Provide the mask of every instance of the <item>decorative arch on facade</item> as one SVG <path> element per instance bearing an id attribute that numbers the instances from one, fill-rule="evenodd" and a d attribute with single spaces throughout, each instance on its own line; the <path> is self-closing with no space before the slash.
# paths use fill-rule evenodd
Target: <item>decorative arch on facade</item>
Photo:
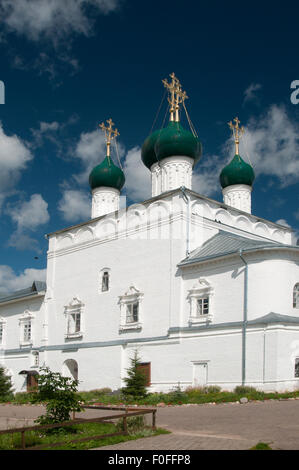
<path id="1" fill-rule="evenodd" d="M 74 240 L 74 236 L 72 234 L 68 234 L 61 237 L 60 236 L 57 240 L 57 248 L 60 249 L 67 248 L 73 245 Z"/>
<path id="2" fill-rule="evenodd" d="M 62 374 L 64 377 L 68 377 L 74 380 L 78 380 L 78 375 L 79 377 L 78 370 L 78 364 L 76 360 L 72 359 L 68 359 L 64 361 L 62 368 Z"/>
<path id="3" fill-rule="evenodd" d="M 219 209 L 215 214 L 215 220 L 224 224 L 231 225 L 233 224 L 233 218 L 231 214 L 226 210 L 222 209 Z"/>
<path id="4" fill-rule="evenodd" d="M 79 229 L 76 233 L 74 239 L 75 243 L 81 243 L 91 241 L 94 239 L 94 232 L 92 228 L 93 227 L 86 227 Z"/>

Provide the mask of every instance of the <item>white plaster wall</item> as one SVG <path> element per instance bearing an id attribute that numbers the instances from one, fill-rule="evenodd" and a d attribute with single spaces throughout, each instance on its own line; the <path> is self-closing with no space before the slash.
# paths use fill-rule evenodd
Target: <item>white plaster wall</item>
<path id="1" fill-rule="evenodd" d="M 253 319 L 271 312 L 287 315 L 299 317 L 299 309 L 293 309 L 293 290 L 294 286 L 299 280 L 299 264 L 295 262 L 294 254 L 271 252 L 267 252 L 267 259 L 257 255 L 245 255 L 246 260 L 249 261 L 248 276 L 248 293 L 249 297 L 248 306 L 248 320 Z"/>

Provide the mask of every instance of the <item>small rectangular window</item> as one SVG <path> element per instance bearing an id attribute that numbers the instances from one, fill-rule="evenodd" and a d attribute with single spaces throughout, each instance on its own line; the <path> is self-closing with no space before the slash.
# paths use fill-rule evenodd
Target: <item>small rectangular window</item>
<path id="1" fill-rule="evenodd" d="M 133 323 L 138 322 L 139 305 L 138 302 L 134 302 L 136 303 L 129 304 L 127 305 L 127 309 L 126 322 L 129 323 Z"/>
<path id="2" fill-rule="evenodd" d="M 81 314 L 80 310 L 77 310 L 77 311 L 70 313 L 69 312 L 68 323 L 68 333 L 71 334 L 77 333 L 80 332 L 81 326 Z"/>
<path id="3" fill-rule="evenodd" d="M 299 358 L 296 358 L 295 361 L 295 375 L 294 373 L 295 378 L 299 378 Z"/>
<path id="4" fill-rule="evenodd" d="M 3 324 L 0 323 L 0 344 L 4 343 L 3 342 L 3 336 L 4 328 Z"/>
<path id="5" fill-rule="evenodd" d="M 197 315 L 200 316 L 209 314 L 209 298 L 207 297 L 205 298 L 203 298 L 197 299 Z"/>

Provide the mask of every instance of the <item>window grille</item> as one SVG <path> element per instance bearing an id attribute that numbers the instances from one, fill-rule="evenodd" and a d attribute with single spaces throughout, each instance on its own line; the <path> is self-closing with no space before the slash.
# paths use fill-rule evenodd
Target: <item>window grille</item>
<path id="1" fill-rule="evenodd" d="M 209 314 L 209 298 L 207 297 L 203 298 L 201 298 L 197 299 L 197 314 L 198 316 L 207 315 Z"/>
<path id="2" fill-rule="evenodd" d="M 24 342 L 30 342 L 32 338 L 32 334 L 31 321 L 29 320 L 25 322 L 24 321 L 23 332 L 23 336 Z"/>

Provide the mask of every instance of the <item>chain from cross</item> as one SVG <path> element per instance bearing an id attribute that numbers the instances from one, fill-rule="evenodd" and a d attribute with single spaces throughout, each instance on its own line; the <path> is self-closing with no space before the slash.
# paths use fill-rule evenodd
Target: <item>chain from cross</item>
<path id="1" fill-rule="evenodd" d="M 111 141 L 120 135 L 117 128 L 113 129 L 114 124 L 111 118 L 105 121 L 110 125 L 106 127 L 104 123 L 101 123 L 99 126 L 103 132 L 105 132 L 106 141 L 107 149 L 107 156 L 110 157 L 110 151 Z"/>

